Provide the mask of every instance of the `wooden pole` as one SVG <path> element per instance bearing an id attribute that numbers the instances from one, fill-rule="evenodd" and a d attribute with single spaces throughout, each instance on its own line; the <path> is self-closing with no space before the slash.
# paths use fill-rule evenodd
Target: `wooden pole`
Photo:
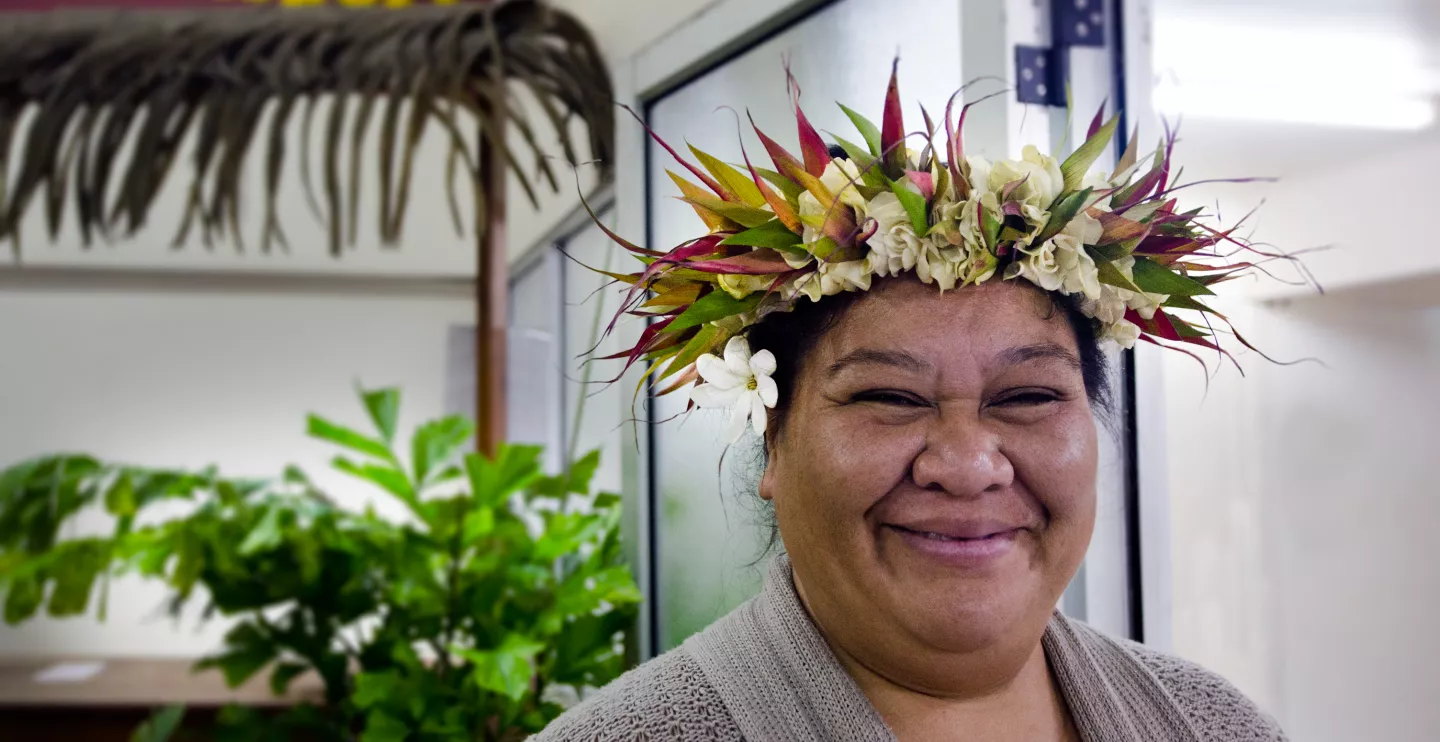
<path id="1" fill-rule="evenodd" d="M 492 142 L 502 141 L 505 134 L 502 116 L 491 116 L 489 136 L 479 137 L 480 175 L 487 197 L 486 225 L 478 244 L 476 288 L 477 297 L 476 354 L 476 403 L 477 445 L 481 453 L 492 457 L 505 438 L 507 427 L 506 392 L 508 306 L 508 264 L 505 240 L 506 186 L 504 156 Z"/>

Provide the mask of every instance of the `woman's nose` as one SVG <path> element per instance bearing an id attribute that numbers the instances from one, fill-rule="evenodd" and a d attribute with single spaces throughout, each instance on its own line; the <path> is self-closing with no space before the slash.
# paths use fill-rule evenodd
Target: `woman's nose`
<path id="1" fill-rule="evenodd" d="M 917 485 L 929 489 L 939 490 L 951 496 L 968 497 L 1002 489 L 1010 485 L 1014 478 L 1013 466 L 1002 450 L 1002 442 L 999 433 L 988 428 L 974 411 L 944 410 L 927 432 L 924 447 L 912 462 L 912 476 Z"/>

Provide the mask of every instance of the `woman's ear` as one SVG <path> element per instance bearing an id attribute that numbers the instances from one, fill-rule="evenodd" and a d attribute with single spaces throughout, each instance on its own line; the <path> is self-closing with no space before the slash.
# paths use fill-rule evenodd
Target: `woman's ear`
<path id="1" fill-rule="evenodd" d="M 759 482 L 758 495 L 764 500 L 773 502 L 774 489 L 775 469 L 773 459 L 767 463 Z"/>
<path id="2" fill-rule="evenodd" d="M 765 467 L 759 482 L 758 494 L 762 499 L 773 502 L 774 485 L 777 451 L 777 440 L 778 434 L 774 426 L 778 415 L 770 409 L 766 433 L 763 440 Z"/>

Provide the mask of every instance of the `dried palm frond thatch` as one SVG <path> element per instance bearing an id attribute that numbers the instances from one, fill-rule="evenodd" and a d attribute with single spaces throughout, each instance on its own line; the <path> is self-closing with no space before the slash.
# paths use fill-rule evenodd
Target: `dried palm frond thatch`
<path id="1" fill-rule="evenodd" d="M 589 157 L 609 163 L 614 125 L 612 85 L 597 45 L 577 19 L 534 0 L 385 10 L 324 7 L 299 9 L 253 7 L 196 10 L 94 11 L 7 14 L 0 30 L 0 237 L 18 246 L 22 216 L 36 203 L 43 203 L 53 239 L 69 201 L 85 243 L 143 227 L 162 185 L 181 159 L 193 167 L 177 245 L 196 227 L 208 241 L 228 233 L 239 244 L 242 167 L 248 157 L 263 164 L 265 190 L 263 248 L 286 243 L 274 208 L 286 159 L 286 127 L 298 122 L 303 129 L 299 170 L 312 208 L 327 224 L 333 253 L 356 236 L 362 159 L 378 160 L 380 241 L 393 245 L 401 234 L 418 144 L 427 128 L 437 124 L 450 140 L 445 177 L 457 229 L 463 229 L 456 175 L 468 175 L 477 232 L 486 225 L 487 198 L 481 177 L 480 149 L 500 153 L 534 202 L 532 175 L 557 188 L 556 174 L 516 98 L 516 89 L 529 89 L 571 163 L 578 160 L 568 123 L 577 116 L 588 128 Z M 318 122 L 323 132 L 320 173 L 310 173 L 311 127 Z M 502 130 L 517 133 L 521 152 L 506 144 Z M 522 162 L 521 154 L 533 155 L 533 167 Z"/>

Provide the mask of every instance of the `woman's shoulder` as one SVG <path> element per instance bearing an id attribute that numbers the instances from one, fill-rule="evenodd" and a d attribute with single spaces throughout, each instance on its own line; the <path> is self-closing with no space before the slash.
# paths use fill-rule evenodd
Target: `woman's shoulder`
<path id="1" fill-rule="evenodd" d="M 639 665 L 597 691 L 556 719 L 537 735 L 531 738 L 532 742 L 598 742 L 614 740 L 659 739 L 689 742 L 741 742 L 741 734 L 727 712 L 720 697 L 688 650 L 683 646 Z"/>
<path id="2" fill-rule="evenodd" d="M 1141 663 L 1160 683 L 1175 701 L 1195 729 L 1205 740 L 1224 740 L 1228 742 L 1280 742 L 1287 739 L 1275 719 L 1259 707 L 1222 676 L 1197 664 L 1132 641 L 1112 638 L 1115 643 Z"/>

